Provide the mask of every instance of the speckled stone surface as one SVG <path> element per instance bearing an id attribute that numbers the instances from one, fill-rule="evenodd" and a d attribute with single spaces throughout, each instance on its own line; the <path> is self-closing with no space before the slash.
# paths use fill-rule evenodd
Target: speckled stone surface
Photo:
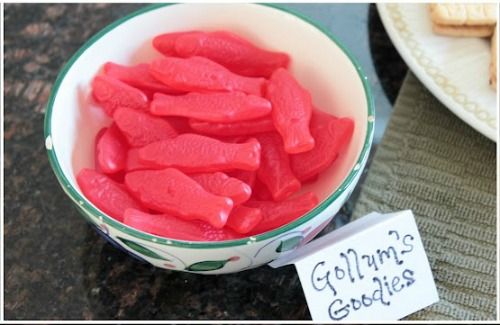
<path id="1" fill-rule="evenodd" d="M 5 319 L 11 319 L 256 319 L 288 319 L 306 320 L 310 317 L 298 278 L 292 266 L 276 270 L 266 267 L 231 275 L 217 276 L 203 276 L 163 270 L 141 264 L 105 242 L 80 216 L 59 186 L 48 162 L 44 146 L 43 129 L 44 110 L 53 84 L 59 71 L 72 55 L 89 37 L 108 24 L 142 6 L 138 4 L 61 4 L 53 5 L 31 4 L 5 4 L 5 207 Z M 353 20 L 367 39 L 374 40 L 370 44 L 381 79 L 391 102 L 395 98 L 406 69 L 385 34 L 373 6 L 368 10 L 367 5 L 341 8 L 334 5 L 292 5 L 298 10 L 302 10 L 314 19 L 320 19 L 325 13 L 346 10 L 362 16 L 359 21 Z M 342 221 L 348 218 L 350 207 L 349 203 L 341 212 L 337 220 Z M 375 96 L 385 96 L 381 88 L 374 85 Z M 394 69 L 387 71 L 385 58 L 390 59 Z M 377 84 L 377 75 L 368 75 Z M 367 52 L 361 47 L 353 52 Z"/>

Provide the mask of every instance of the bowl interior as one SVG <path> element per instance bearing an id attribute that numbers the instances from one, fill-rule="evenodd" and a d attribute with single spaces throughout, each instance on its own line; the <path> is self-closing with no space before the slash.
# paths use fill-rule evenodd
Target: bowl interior
<path id="1" fill-rule="evenodd" d="M 94 139 L 99 129 L 112 122 L 91 100 L 90 82 L 105 62 L 111 61 L 123 64 L 133 64 L 145 62 L 160 56 L 151 46 L 152 37 L 160 33 L 194 29 L 211 30 L 225 29 L 240 34 L 261 47 L 288 52 L 292 56 L 291 72 L 311 93 L 315 106 L 334 115 L 352 117 L 355 121 L 354 136 L 347 150 L 330 169 L 323 173 L 316 183 L 305 186 L 303 190 L 314 190 L 322 201 L 335 191 L 353 168 L 362 150 L 367 136 L 368 102 L 362 82 L 356 68 L 348 57 L 330 38 L 315 27 L 289 13 L 267 6 L 247 4 L 183 4 L 160 7 L 140 13 L 125 21 L 118 21 L 109 32 L 97 34 L 79 54 L 68 68 L 55 94 L 50 122 L 50 131 L 53 149 L 61 169 L 71 185 L 79 192 L 75 176 L 81 168 L 94 166 Z"/>

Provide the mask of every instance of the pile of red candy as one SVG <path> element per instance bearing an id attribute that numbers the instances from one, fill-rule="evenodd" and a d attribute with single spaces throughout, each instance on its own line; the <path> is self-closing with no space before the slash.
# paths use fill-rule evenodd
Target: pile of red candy
<path id="1" fill-rule="evenodd" d="M 124 66 L 110 62 L 105 64 L 103 74 L 96 76 L 92 83 L 93 98 L 113 120 L 112 124 L 98 133 L 95 142 L 95 170 L 83 169 L 77 175 L 78 184 L 87 199 L 104 212 L 117 220 L 142 231 L 174 239 L 194 241 L 208 241 L 229 240 L 262 233 L 287 224 L 314 208 L 319 201 L 313 192 L 297 194 L 304 182 L 312 182 L 335 161 L 352 136 L 354 124 L 350 118 L 337 118 L 313 108 L 310 94 L 294 78 L 287 69 L 291 58 L 285 53 L 267 51 L 232 33 L 225 31 L 210 32 L 190 31 L 159 35 L 153 39 L 153 46 L 166 57 L 134 66 Z"/>

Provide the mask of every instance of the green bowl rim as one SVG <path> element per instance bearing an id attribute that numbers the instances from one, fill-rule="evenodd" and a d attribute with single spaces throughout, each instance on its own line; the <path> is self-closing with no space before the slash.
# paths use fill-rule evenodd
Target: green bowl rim
<path id="1" fill-rule="evenodd" d="M 258 4 L 282 11 L 295 16 L 318 29 L 337 45 L 350 60 L 355 67 L 363 85 L 368 107 L 368 122 L 366 135 L 363 148 L 353 168 L 336 191 L 315 208 L 293 222 L 271 231 L 258 235 L 235 240 L 216 242 L 192 242 L 175 240 L 149 234 L 129 227 L 108 216 L 95 207 L 73 187 L 64 174 L 60 166 L 53 148 L 49 144 L 47 150 L 50 163 L 62 188 L 70 198 L 82 208 L 88 210 L 102 222 L 133 237 L 152 242 L 176 247 L 208 249 L 239 246 L 268 239 L 284 233 L 312 219 L 327 208 L 330 204 L 342 194 L 362 170 L 360 167 L 368 157 L 373 139 L 375 113 L 373 99 L 367 78 L 358 62 L 344 45 L 340 42 L 327 30 L 306 16 L 275 4 Z M 142 14 L 156 9 L 175 4 L 153 4 L 135 11 L 124 17 L 113 22 L 101 30 L 86 42 L 69 60 L 58 75 L 48 101 L 44 124 L 44 132 L 46 143 L 51 141 L 51 118 L 54 102 L 60 86 L 65 76 L 76 60 L 92 45 L 108 32 L 130 19 Z"/>

